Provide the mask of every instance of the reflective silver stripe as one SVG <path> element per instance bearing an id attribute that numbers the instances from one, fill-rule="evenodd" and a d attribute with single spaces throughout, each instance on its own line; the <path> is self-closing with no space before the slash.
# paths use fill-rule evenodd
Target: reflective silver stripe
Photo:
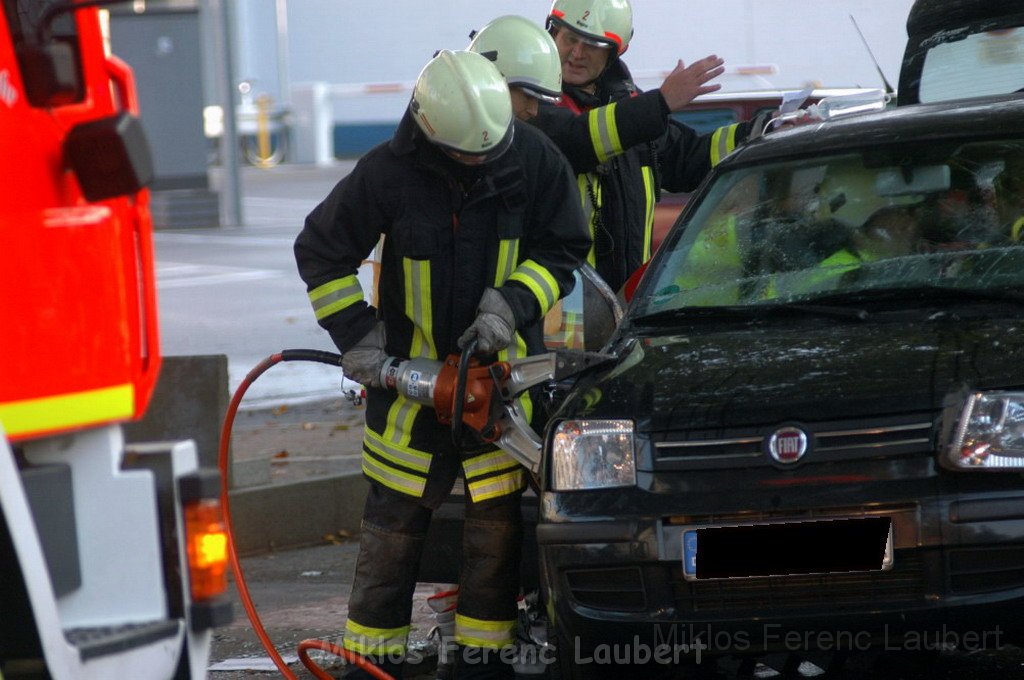
<path id="1" fill-rule="evenodd" d="M 396 491 L 418 498 L 422 497 L 426 484 L 426 479 L 386 466 L 363 450 L 362 461 L 362 472 L 372 479 Z"/>
<path id="2" fill-rule="evenodd" d="M 591 139 L 597 159 L 601 164 L 623 151 L 618 135 L 615 114 L 616 102 L 605 106 L 593 109 L 588 114 Z"/>
<path id="3" fill-rule="evenodd" d="M 548 270 L 534 260 L 527 260 L 520 264 L 509 278 L 510 281 L 517 281 L 526 286 L 535 296 L 540 306 L 541 315 L 546 314 L 554 304 L 560 296 L 559 286 Z"/>
<path id="4" fill-rule="evenodd" d="M 307 293 L 318 321 L 349 306 L 364 299 L 363 291 L 356 275 L 353 275 L 333 280 L 312 290 Z"/>
<path id="5" fill-rule="evenodd" d="M 518 465 L 517 461 L 503 451 L 499 450 L 474 457 L 463 461 L 463 469 L 465 478 L 468 480 L 488 473 L 510 468 Z"/>
<path id="6" fill-rule="evenodd" d="M 500 286 L 506 282 L 514 270 L 518 257 L 518 251 L 519 239 L 501 239 L 499 245 L 498 257 L 496 265 L 495 287 Z"/>
<path id="7" fill-rule="evenodd" d="M 456 613 L 455 620 L 455 639 L 457 643 L 467 646 L 498 649 L 512 644 L 514 640 L 513 632 L 515 627 L 515 620 L 489 621 L 476 619 Z"/>
<path id="8" fill-rule="evenodd" d="M 526 484 L 524 469 L 520 468 L 511 472 L 476 482 L 468 482 L 466 486 L 471 495 L 472 502 L 481 502 L 485 500 L 510 494 L 524 488 Z"/>
<path id="9" fill-rule="evenodd" d="M 415 260 L 403 257 L 403 268 L 405 283 L 405 313 L 415 326 L 409 352 L 409 357 L 437 358 L 437 352 L 434 345 L 432 321 L 430 261 Z"/>
<path id="10" fill-rule="evenodd" d="M 413 470 L 425 473 L 429 470 L 432 454 L 420 451 L 407 446 L 395 444 L 385 440 L 382 436 L 366 427 L 364 437 L 364 444 L 375 453 L 385 459 Z"/>
<path id="11" fill-rule="evenodd" d="M 406 647 L 408 634 L 411 629 L 410 625 L 392 629 L 373 628 L 355 623 L 350 617 L 346 622 L 343 644 L 344 648 L 358 653 L 362 655 L 399 654 L 404 653 Z"/>

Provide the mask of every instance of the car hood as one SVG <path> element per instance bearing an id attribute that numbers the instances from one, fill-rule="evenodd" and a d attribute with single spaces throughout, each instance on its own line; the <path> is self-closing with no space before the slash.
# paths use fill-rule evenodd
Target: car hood
<path id="1" fill-rule="evenodd" d="M 1019 318 L 959 320 L 949 316 L 944 320 L 876 323 L 811 320 L 798 324 L 754 324 L 713 331 L 704 327 L 671 334 L 639 334 L 616 365 L 579 385 L 563 413 L 604 418 L 634 418 L 641 432 L 763 425 L 789 421 L 824 421 L 874 415 L 928 411 L 941 408 L 948 395 L 968 390 L 1024 387 L 1024 322 Z"/>

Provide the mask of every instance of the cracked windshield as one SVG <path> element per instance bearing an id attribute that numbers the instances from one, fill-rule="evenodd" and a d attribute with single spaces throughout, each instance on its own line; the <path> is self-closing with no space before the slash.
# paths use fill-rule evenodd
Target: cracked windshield
<path id="1" fill-rule="evenodd" d="M 639 316 L 692 307 L 773 305 L 827 298 L 834 302 L 846 295 L 861 297 L 881 291 L 952 288 L 986 292 L 1024 290 L 1024 139 L 946 145 L 935 143 L 917 150 L 877 149 L 748 167 L 724 175 L 655 262 L 637 308 Z"/>

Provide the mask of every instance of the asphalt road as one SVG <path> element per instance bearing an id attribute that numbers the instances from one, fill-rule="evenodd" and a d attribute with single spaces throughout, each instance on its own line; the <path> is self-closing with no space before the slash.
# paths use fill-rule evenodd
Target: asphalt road
<path id="1" fill-rule="evenodd" d="M 244 226 L 198 229 L 159 230 L 155 237 L 162 348 L 165 355 L 225 354 L 228 358 L 230 387 L 232 391 L 258 362 L 277 351 L 290 348 L 307 348 L 337 351 L 325 332 L 317 325 L 293 257 L 292 244 L 306 216 L 351 168 L 352 162 L 340 162 L 335 167 L 283 166 L 266 169 L 247 167 L 242 170 Z M 337 394 L 343 380 L 339 370 L 328 366 L 298 362 L 280 364 L 263 375 L 247 392 L 246 405 L 321 398 Z"/>

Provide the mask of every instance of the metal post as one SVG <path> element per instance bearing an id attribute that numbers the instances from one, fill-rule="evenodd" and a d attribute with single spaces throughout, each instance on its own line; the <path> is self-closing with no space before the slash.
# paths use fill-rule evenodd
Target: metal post
<path id="1" fill-rule="evenodd" d="M 235 100 L 236 92 L 235 84 L 234 31 L 232 0 L 207 0 L 212 27 L 217 67 L 217 93 L 223 110 L 223 130 L 220 141 L 220 155 L 222 174 L 220 194 L 221 224 L 227 226 L 244 226 L 244 218 L 242 210 L 239 162 L 239 151 Z"/>
<path id="2" fill-rule="evenodd" d="M 290 85 L 288 69 L 288 31 L 287 0 L 275 0 L 275 11 L 277 35 L 276 49 L 277 53 L 277 61 L 278 81 L 280 93 L 279 98 L 279 105 L 286 110 L 290 107 L 291 99 Z"/>

